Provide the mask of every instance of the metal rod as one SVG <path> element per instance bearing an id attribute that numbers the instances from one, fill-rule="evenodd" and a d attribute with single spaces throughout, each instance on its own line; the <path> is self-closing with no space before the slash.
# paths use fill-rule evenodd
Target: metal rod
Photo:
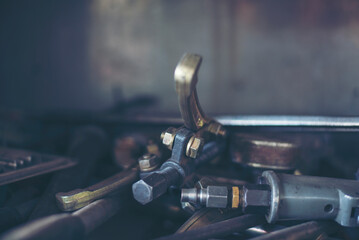
<path id="1" fill-rule="evenodd" d="M 83 208 L 71 214 L 67 213 L 55 214 L 32 221 L 24 225 L 15 228 L 7 232 L 0 237 L 1 240 L 11 240 L 15 239 L 22 240 L 53 239 L 59 240 L 68 239 L 84 239 L 86 235 L 107 221 L 111 217 L 118 213 L 121 208 L 128 204 L 128 199 L 121 196 L 116 196 L 98 200 Z"/>
<path id="2" fill-rule="evenodd" d="M 333 222 L 323 222 L 312 221 L 297 225 L 280 230 L 255 238 L 250 240 L 291 240 L 314 239 L 324 233 L 331 233 L 335 232 L 337 228 L 337 224 Z"/>
<path id="3" fill-rule="evenodd" d="M 156 239 L 159 240 L 180 240 L 187 239 L 185 240 L 194 239 L 206 239 L 218 237 L 226 236 L 234 232 L 241 231 L 251 227 L 259 225 L 265 222 L 264 216 L 257 215 L 247 214 L 227 220 L 216 223 L 203 227 L 181 233 L 176 234 L 163 237 Z"/>
<path id="4" fill-rule="evenodd" d="M 359 128 L 359 117 L 338 117 L 316 116 L 293 116 L 279 115 L 277 116 L 273 115 L 263 116 L 257 115 L 249 116 L 242 115 L 244 116 L 225 116 L 217 117 L 216 120 L 225 126 L 269 126 L 292 127 L 336 127 L 355 128 Z"/>

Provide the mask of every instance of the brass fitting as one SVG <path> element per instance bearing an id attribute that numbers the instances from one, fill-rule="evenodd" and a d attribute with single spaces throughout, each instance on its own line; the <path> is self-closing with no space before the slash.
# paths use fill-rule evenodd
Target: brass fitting
<path id="1" fill-rule="evenodd" d="M 172 150 L 173 145 L 175 136 L 176 134 L 176 128 L 171 127 L 166 130 L 167 131 L 162 132 L 161 137 L 162 143 L 170 150 Z"/>
<path id="2" fill-rule="evenodd" d="M 139 165 L 141 172 L 146 172 L 151 171 L 156 168 L 157 168 L 159 164 L 159 160 L 157 156 L 153 154 L 146 154 L 144 155 L 138 159 Z"/>
<path id="3" fill-rule="evenodd" d="M 186 156 L 192 158 L 196 158 L 202 150 L 203 149 L 204 141 L 202 138 L 199 138 L 195 136 L 192 136 L 189 141 L 187 145 L 186 152 Z"/>

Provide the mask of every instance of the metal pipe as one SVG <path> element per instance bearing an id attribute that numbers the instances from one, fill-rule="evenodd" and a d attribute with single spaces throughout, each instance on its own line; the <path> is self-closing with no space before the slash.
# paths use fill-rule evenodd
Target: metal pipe
<path id="1" fill-rule="evenodd" d="M 337 224 L 333 222 L 321 222 L 312 221 L 297 225 L 280 230 L 258 237 L 250 239 L 253 240 L 292 240 L 315 239 L 319 236 L 324 233 L 331 233 L 335 232 L 337 228 Z"/>
<path id="2" fill-rule="evenodd" d="M 176 234 L 163 237 L 156 239 L 159 240 L 180 240 L 184 239 L 188 240 L 193 239 L 206 239 L 226 236 L 234 232 L 242 231 L 248 228 L 262 224 L 265 222 L 264 216 L 248 214 L 244 215 L 216 223 L 203 227 Z"/>
<path id="3" fill-rule="evenodd" d="M 98 200 L 83 208 L 71 214 L 69 213 L 56 214 L 45 217 L 29 222 L 29 223 L 13 229 L 1 236 L 0 240 L 11 240 L 15 239 L 20 240 L 55 239 L 61 240 L 66 239 L 84 239 L 86 235 L 108 220 L 109 218 L 113 216 L 126 204 L 127 200 L 120 196 L 108 198 Z"/>
<path id="4" fill-rule="evenodd" d="M 264 126 L 268 126 L 291 127 L 327 127 L 350 128 L 359 128 L 359 117 L 338 117 L 316 116 L 305 116 L 271 115 L 263 116 L 257 115 L 249 116 L 244 115 L 242 116 L 221 116 L 216 118 L 216 120 L 225 126 L 242 126 L 240 127 L 249 126 L 257 126 L 255 127 Z"/>

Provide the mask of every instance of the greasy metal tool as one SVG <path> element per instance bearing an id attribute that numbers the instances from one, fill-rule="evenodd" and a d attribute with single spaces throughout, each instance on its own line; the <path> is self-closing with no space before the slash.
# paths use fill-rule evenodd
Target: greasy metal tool
<path id="1" fill-rule="evenodd" d="M 52 176 L 51 180 L 42 196 L 41 197 L 38 204 L 32 213 L 30 219 L 35 219 L 52 214 L 60 212 L 58 207 L 54 198 L 55 194 L 59 192 L 64 192 L 85 186 L 88 182 L 96 166 L 96 162 L 106 154 L 108 146 L 108 140 L 104 131 L 99 128 L 91 126 L 78 128 L 75 132 L 69 147 L 69 155 L 77 159 L 77 166 L 57 173 Z"/>
<path id="2" fill-rule="evenodd" d="M 94 201 L 104 197 L 109 194 L 112 194 L 121 191 L 128 190 L 133 183 L 138 179 L 139 171 L 138 166 L 121 172 L 96 184 L 91 186 L 84 189 L 78 189 L 70 191 L 65 193 L 61 192 L 56 194 L 56 199 L 58 205 L 62 211 L 73 211 L 81 208 L 89 204 Z"/>
<path id="3" fill-rule="evenodd" d="M 329 220 L 334 220 L 342 226 L 351 227 L 359 227 L 359 196 L 358 192 L 359 186 L 359 181 L 341 179 L 307 176 L 300 176 L 276 173 L 272 171 L 264 171 L 259 184 L 255 184 L 239 186 L 234 186 L 230 189 L 222 186 L 209 186 L 204 189 L 183 189 L 181 201 L 199 204 L 209 207 L 225 208 L 226 207 L 236 208 L 240 207 L 245 211 L 249 212 L 254 210 L 263 212 L 266 216 L 268 223 L 274 223 L 279 220 L 313 220 L 320 219 Z"/>

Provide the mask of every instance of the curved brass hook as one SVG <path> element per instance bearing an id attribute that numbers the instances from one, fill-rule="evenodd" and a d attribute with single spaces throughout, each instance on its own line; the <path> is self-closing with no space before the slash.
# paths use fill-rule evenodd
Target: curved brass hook
<path id="1" fill-rule="evenodd" d="M 177 65 L 174 74 L 175 83 L 176 87 L 176 91 L 178 96 L 179 105 L 182 117 L 184 121 L 184 126 L 196 132 L 206 124 L 210 122 L 210 119 L 206 117 L 200 106 L 197 95 L 196 86 L 198 79 L 197 74 L 202 61 L 202 57 L 200 55 L 185 53 Z"/>

